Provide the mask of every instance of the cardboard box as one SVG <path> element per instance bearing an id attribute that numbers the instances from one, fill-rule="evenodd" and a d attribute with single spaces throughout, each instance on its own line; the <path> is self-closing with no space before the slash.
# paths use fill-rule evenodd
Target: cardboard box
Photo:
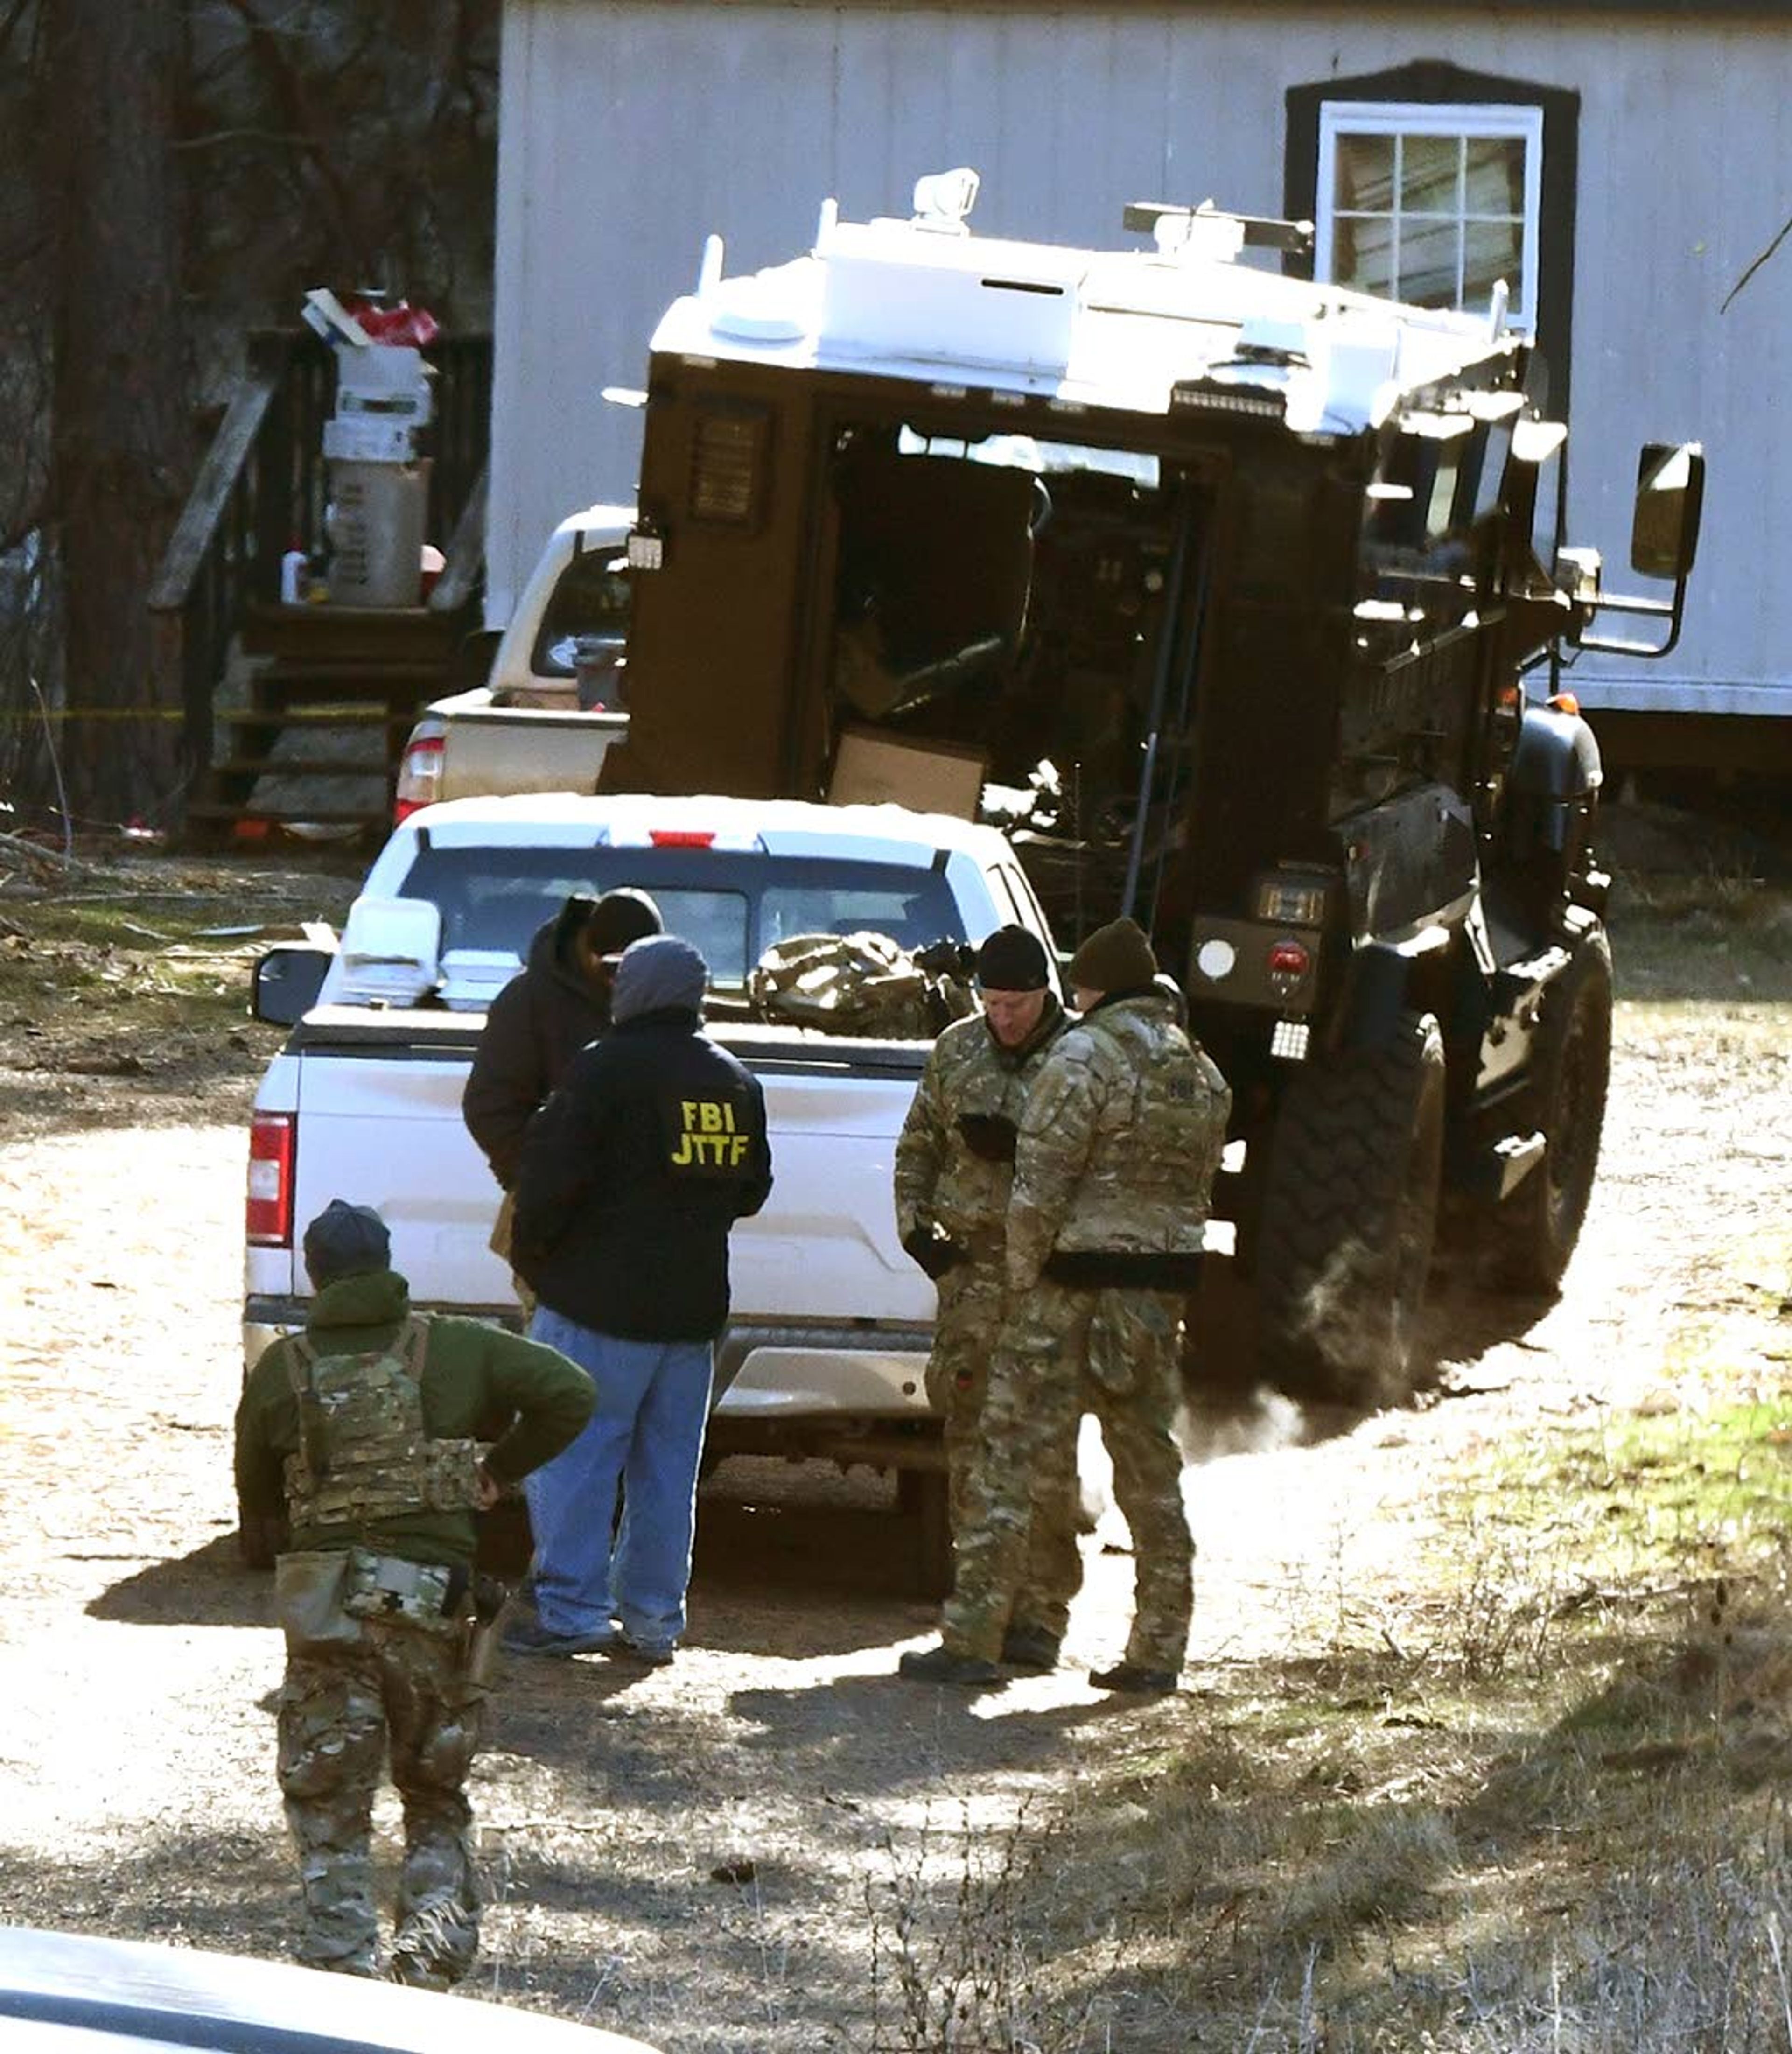
<path id="1" fill-rule="evenodd" d="M 839 805 L 890 803 L 973 820 L 977 818 L 987 769 L 987 754 L 977 748 L 923 738 L 911 738 L 867 728 L 849 727 L 840 736 L 827 796 L 830 803 Z"/>

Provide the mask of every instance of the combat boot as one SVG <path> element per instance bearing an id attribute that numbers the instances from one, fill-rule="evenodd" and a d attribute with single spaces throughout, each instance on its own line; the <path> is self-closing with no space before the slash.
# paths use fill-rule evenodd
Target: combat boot
<path id="1" fill-rule="evenodd" d="M 1000 1670 L 995 1663 L 977 1657 L 955 1654 L 941 1643 L 929 1648 L 905 1652 L 899 1659 L 898 1673 L 907 1679 L 973 1687 L 1003 1681 Z"/>
<path id="2" fill-rule="evenodd" d="M 1056 1668 L 1061 1644 L 1059 1637 L 1043 1627 L 1032 1624 L 1011 1625 L 1004 1636 L 1000 1652 L 1000 1662 L 1011 1666 L 1045 1672 Z"/>
<path id="3" fill-rule="evenodd" d="M 1089 1680 L 1093 1687 L 1104 1690 L 1140 1694 L 1169 1694 L 1176 1690 L 1178 1678 L 1173 1671 L 1143 1666 L 1124 1659 L 1108 1668 L 1091 1673 Z"/>

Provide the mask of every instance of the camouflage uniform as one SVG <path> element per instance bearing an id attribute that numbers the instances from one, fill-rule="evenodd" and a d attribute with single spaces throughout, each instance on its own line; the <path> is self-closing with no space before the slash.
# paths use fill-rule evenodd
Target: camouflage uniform
<path id="1" fill-rule="evenodd" d="M 356 1621 L 355 1643 L 305 1648 L 291 1643 L 278 1710 L 278 1779 L 299 1855 L 306 1918 L 298 1958 L 317 1967 L 367 1976 L 380 1973 L 379 1921 L 372 1890 L 370 1840 L 373 1803 L 389 1748 L 391 1779 L 403 1804 L 405 1850 L 399 1891 L 392 1972 L 399 1981 L 445 1989 L 466 1974 L 477 1948 L 479 1899 L 470 1850 L 471 1809 L 462 1788 L 484 1733 L 486 1690 L 469 1678 L 465 1624 L 444 1620 L 437 1627 L 370 1619 Z"/>
<path id="2" fill-rule="evenodd" d="M 960 1122 L 968 1116 L 1006 1120 L 1018 1127 L 1030 1084 L 1067 1022 L 1063 1008 L 1048 994 L 1038 1028 L 1020 1048 L 1004 1049 L 980 1016 L 953 1024 L 941 1033 L 932 1050 L 897 1145 L 894 1191 L 900 1239 L 937 1228 L 966 1255 L 937 1278 L 937 1310 L 925 1383 L 929 1402 L 943 1419 L 954 1534 L 965 1531 L 968 1479 L 987 1432 L 984 1407 L 990 1357 L 1003 1324 L 1006 1221 L 1013 1175 L 1012 1162 L 973 1150 Z M 1076 1537 L 1077 1486 L 1074 1459 L 1033 1522 L 1024 1576 L 1014 1603 L 1014 1622 L 1061 1639 L 1082 1571 Z"/>
<path id="3" fill-rule="evenodd" d="M 466 1973 L 477 1946 L 478 1898 L 470 1845 L 470 1808 L 462 1788 L 482 1735 L 485 1689 L 469 1674 L 468 1574 L 352 1545 L 285 1554 L 277 1566 L 277 1604 L 288 1643 L 288 1667 L 279 1700 L 277 1774 L 300 1857 L 307 1922 L 299 1955 L 318 1966 L 366 1975 L 379 1973 L 379 1922 L 371 1887 L 371 1816 L 387 1745 L 404 1816 L 406 1849 L 393 1952 L 395 1971 L 407 1981 L 445 1989 Z M 301 1444 L 285 1462 L 289 1517 L 295 1529 L 358 1533 L 371 1520 L 425 1507 L 448 1512 L 475 1504 L 476 1444 L 425 1436 L 419 1386 L 428 1328 L 413 1314 L 383 1350 L 321 1356 L 308 1336 L 289 1344 L 288 1366 L 301 1420 Z"/>
<path id="4" fill-rule="evenodd" d="M 1142 1669 L 1173 1673 L 1182 1666 L 1192 1608 L 1192 1544 L 1181 1495 L 1181 1457 L 1171 1429 L 1177 1403 L 1182 1295 L 1193 1283 L 1231 1096 L 1220 1072 L 1186 1038 L 1170 1001 L 1146 991 L 1108 998 L 1059 1038 L 1038 1073 L 1025 1105 L 1008 1224 L 1007 1285 L 1012 1312 L 990 1367 L 983 1459 L 969 1479 L 967 1517 L 957 1544 L 955 1588 L 942 1616 L 942 1646 L 955 1656 L 995 1659 L 1010 1617 L 1032 1520 L 1074 1470 L 1077 1422 L 1086 1411 L 1098 1419 L 1113 1465 L 1114 1495 L 1132 1533 L 1137 1579 L 1135 1617 L 1126 1659 Z"/>
<path id="5" fill-rule="evenodd" d="M 246 1517 L 283 1500 L 293 1540 L 276 1564 L 275 1609 L 286 1641 L 286 1672 L 278 1700 L 277 1776 L 300 1858 L 305 1920 L 296 1952 L 311 1965 L 368 1977 L 382 1972 L 369 1845 L 373 1804 L 387 1763 L 402 1802 L 405 1846 L 389 1972 L 395 1980 L 442 1989 L 466 1974 L 477 1944 L 478 1900 L 464 1784 L 484 1730 L 488 1692 L 484 1665 L 492 1623 L 474 1606 L 485 1586 L 471 1573 L 481 1470 L 501 1484 L 527 1473 L 574 1438 L 592 1408 L 589 1378 L 552 1350 L 474 1321 L 412 1315 L 403 1277 L 387 1270 L 350 1275 L 320 1288 L 306 1333 L 274 1343 L 251 1371 L 237 1420 L 237 1476 Z"/>

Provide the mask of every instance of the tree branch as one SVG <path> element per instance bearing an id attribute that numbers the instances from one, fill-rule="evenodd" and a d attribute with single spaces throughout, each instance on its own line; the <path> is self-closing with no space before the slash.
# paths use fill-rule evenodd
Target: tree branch
<path id="1" fill-rule="evenodd" d="M 256 142 L 278 148 L 308 150 L 313 147 L 311 140 L 302 135 L 251 128 L 241 128 L 214 131 L 207 134 L 179 139 L 170 146 L 175 153 L 202 151 L 232 142 Z"/>
<path id="2" fill-rule="evenodd" d="M 1769 244 L 1749 265 L 1720 305 L 1720 314 L 1724 313 L 1753 277 L 1769 260 L 1792 233 L 1792 218 L 1789 218 Z"/>

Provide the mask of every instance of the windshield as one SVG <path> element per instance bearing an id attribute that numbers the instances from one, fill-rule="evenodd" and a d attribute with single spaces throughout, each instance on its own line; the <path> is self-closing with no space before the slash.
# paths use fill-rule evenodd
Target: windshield
<path id="1" fill-rule="evenodd" d="M 667 931 L 690 941 L 705 955 L 714 987 L 743 989 L 748 972 L 768 948 L 797 934 L 877 932 L 910 949 L 940 938 L 966 939 L 957 903 L 942 871 L 896 864 L 701 848 L 438 847 L 420 848 L 399 895 L 434 903 L 442 914 L 442 950 L 505 951 L 525 958 L 533 934 L 573 895 L 595 895 L 624 884 L 646 890 L 658 905 Z"/>

